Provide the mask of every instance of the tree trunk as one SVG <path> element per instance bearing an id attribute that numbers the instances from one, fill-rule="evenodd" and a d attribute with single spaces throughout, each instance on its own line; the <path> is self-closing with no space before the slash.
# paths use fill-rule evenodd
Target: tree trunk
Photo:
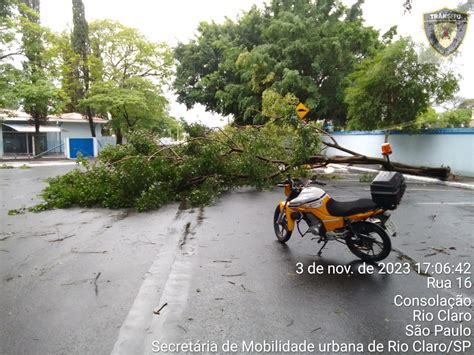
<path id="1" fill-rule="evenodd" d="M 361 155 L 357 156 L 336 156 L 328 157 L 321 155 L 316 155 L 309 158 L 308 163 L 318 165 L 324 165 L 332 163 L 337 164 L 351 164 L 374 165 L 380 165 L 387 169 L 407 174 L 423 176 L 432 177 L 444 180 L 448 179 L 450 172 L 450 167 L 442 167 L 436 168 L 420 166 L 412 166 L 395 162 L 391 162 L 389 168 L 387 161 L 381 158 L 369 157 Z"/>
<path id="2" fill-rule="evenodd" d="M 96 127 L 94 122 L 93 119 L 92 111 L 91 111 L 90 107 L 87 107 L 86 109 L 88 121 L 89 121 L 89 125 L 92 137 L 96 137 Z"/>
<path id="3" fill-rule="evenodd" d="M 37 157 L 37 155 L 41 153 L 40 133 L 40 123 L 38 119 L 36 119 L 35 121 L 34 119 L 35 128 L 35 132 L 33 136 L 34 144 L 34 149 L 33 154 L 36 159 Z"/>
<path id="4" fill-rule="evenodd" d="M 381 165 L 384 169 L 396 171 L 401 173 L 431 177 L 446 180 L 449 178 L 451 171 L 449 167 L 442 167 L 436 168 L 420 166 L 412 166 L 404 164 L 391 162 L 389 163 L 387 160 L 379 158 L 365 156 L 359 153 L 346 148 L 339 145 L 332 135 L 321 129 L 317 128 L 318 132 L 329 138 L 332 142 L 324 141 L 321 143 L 327 147 L 328 147 L 340 150 L 353 156 L 337 156 L 327 157 L 323 155 L 316 155 L 309 158 L 308 164 L 325 165 L 332 163 L 353 164 Z M 388 142 L 388 136 L 390 132 L 386 129 L 385 134 L 385 142 Z"/>
<path id="5" fill-rule="evenodd" d="M 116 128 L 115 130 L 116 138 L 116 144 L 118 145 L 122 145 L 123 143 L 123 137 L 122 132 L 120 128 Z"/>

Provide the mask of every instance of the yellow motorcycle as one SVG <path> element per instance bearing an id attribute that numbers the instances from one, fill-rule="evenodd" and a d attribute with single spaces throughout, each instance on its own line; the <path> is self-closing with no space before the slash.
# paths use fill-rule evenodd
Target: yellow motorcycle
<path id="1" fill-rule="evenodd" d="M 277 239 L 284 244 L 290 239 L 295 227 L 302 236 L 309 234 L 319 237 L 318 242 L 323 244 L 318 253 L 319 257 L 328 242 L 333 240 L 346 244 L 352 253 L 362 260 L 369 262 L 374 262 L 382 260 L 388 256 L 391 250 L 390 236 L 395 236 L 394 226 L 390 219 L 389 210 L 395 210 L 403 197 L 406 187 L 405 179 L 403 175 L 397 172 L 389 171 L 381 171 L 371 183 L 371 199 L 365 198 L 345 202 L 334 200 L 322 189 L 311 185 L 319 185 L 323 186 L 326 184 L 313 180 L 304 181 L 297 179 L 292 179 L 290 175 L 285 182 L 278 185 L 285 188 L 286 199 L 280 202 L 274 211 L 274 228 Z M 391 153 L 391 148 L 386 146 L 383 150 L 389 151 L 386 156 Z M 306 225 L 306 231 L 301 230 Z"/>

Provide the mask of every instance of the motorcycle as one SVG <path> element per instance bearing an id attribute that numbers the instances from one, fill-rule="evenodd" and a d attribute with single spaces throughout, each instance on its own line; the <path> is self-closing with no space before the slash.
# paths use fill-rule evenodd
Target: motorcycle
<path id="1" fill-rule="evenodd" d="M 347 245 L 350 251 L 360 259 L 367 262 L 376 262 L 382 260 L 388 256 L 391 250 L 391 242 L 390 237 L 395 236 L 395 229 L 390 217 L 388 210 L 396 210 L 405 192 L 406 184 L 404 176 L 398 172 L 388 171 L 381 171 L 371 183 L 371 199 L 365 198 L 344 202 L 333 199 L 322 189 L 311 185 L 325 186 L 327 184 L 314 180 L 307 180 L 293 179 L 288 175 L 287 180 L 278 185 L 285 188 L 286 199 L 279 202 L 274 213 L 274 228 L 277 239 L 282 243 L 287 243 L 296 227 L 302 237 L 308 234 L 312 234 L 318 238 L 318 243 L 324 243 L 318 252 L 318 256 L 321 256 L 323 250 L 329 241 L 337 241 Z M 385 143 L 382 147 L 382 152 L 391 166 L 388 156 L 392 152 L 389 144 Z M 302 222 L 305 222 L 307 229 L 302 233 Z"/>

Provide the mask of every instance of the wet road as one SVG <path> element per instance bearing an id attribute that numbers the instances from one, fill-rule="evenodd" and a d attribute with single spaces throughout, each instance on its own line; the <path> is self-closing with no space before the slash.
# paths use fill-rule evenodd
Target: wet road
<path id="1" fill-rule="evenodd" d="M 31 206 L 40 201 L 36 196 L 46 184 L 42 181 L 47 177 L 63 174 L 74 167 L 38 167 L 30 169 L 0 169 L 0 354 L 10 355 L 23 354 L 109 354 L 116 341 L 119 330 L 153 261 L 162 250 L 173 253 L 175 241 L 170 239 L 165 226 L 176 217 L 177 206 L 173 205 L 159 211 L 141 214 L 125 210 L 73 209 L 21 214 L 8 217 L 8 210 Z"/>
<path id="2" fill-rule="evenodd" d="M 274 239 L 271 221 L 273 210 L 282 192 L 267 193 L 243 192 L 228 194 L 214 206 L 204 209 L 202 222 L 191 224 L 193 238 L 188 245 L 195 253 L 181 258 L 191 264 L 192 276 L 181 284 L 171 283 L 169 288 L 179 288 L 188 295 L 182 301 L 171 304 L 168 315 L 153 324 L 145 342 L 150 353 L 155 340 L 168 344 L 196 341 L 217 343 L 219 347 L 228 341 L 237 343 L 242 351 L 242 342 L 287 341 L 298 343 L 309 341 L 319 345 L 336 341 L 338 344 L 361 343 L 365 346 L 374 340 L 386 344 L 390 341 L 410 342 L 416 339 L 437 342 L 456 339 L 439 335 L 408 338 L 405 333 L 405 325 L 425 323 L 412 321 L 414 307 L 395 307 L 393 298 L 398 294 L 409 297 L 448 296 L 459 294 L 472 299 L 474 289 L 428 289 L 426 275 L 420 275 L 411 269 L 410 274 L 394 275 L 357 275 L 358 262 L 345 246 L 334 242 L 328 244 L 321 257 L 316 256 L 319 245 L 309 237 L 301 238 L 295 233 L 286 245 L 282 245 Z M 392 214 L 400 236 L 393 239 L 394 252 L 383 262 L 390 263 L 442 262 L 455 264 L 474 261 L 473 213 L 474 209 L 473 193 L 469 191 L 410 184 L 401 208 Z M 326 190 L 335 198 L 344 199 L 367 196 L 369 185 L 348 181 L 333 181 Z M 340 275 L 298 273 L 297 263 L 322 265 L 325 271 L 329 265 L 352 265 L 351 271 Z M 436 278 L 454 280 L 460 275 L 443 273 Z M 333 346 L 324 348 L 326 353 L 342 353 Z M 445 326 L 458 327 L 460 323 L 436 322 Z M 459 307 L 457 311 L 473 313 L 471 307 Z M 384 353 L 402 353 L 385 348 Z M 472 328 L 473 322 L 463 322 L 465 326 Z M 162 297 L 161 303 L 170 302 L 166 297 Z M 472 347 L 460 353 L 472 353 Z M 436 312 L 443 307 L 434 307 L 431 311 Z"/>
<path id="3" fill-rule="evenodd" d="M 242 353 L 242 342 L 289 341 L 299 344 L 307 342 L 326 347 L 324 353 L 343 353 L 334 347 L 361 343 L 366 354 L 367 345 L 374 340 L 385 345 L 390 341 L 412 342 L 423 339 L 428 343 L 449 343 L 455 336 L 434 335 L 407 337 L 405 327 L 410 324 L 435 325 L 431 322 L 413 322 L 413 307 L 396 307 L 393 299 L 398 294 L 408 297 L 451 297 L 459 294 L 466 299 L 473 299 L 473 288 L 427 288 L 427 276 L 413 271 L 416 261 L 457 265 L 474 262 L 474 196 L 473 191 L 410 183 L 401 206 L 392 214 L 399 236 L 391 240 L 394 250 L 384 262 L 409 266 L 409 274 L 358 274 L 360 264 L 344 245 L 333 242 L 328 244 L 321 257 L 316 256 L 319 245 L 308 236 L 301 238 L 295 233 L 286 246 L 278 243 L 273 235 L 272 214 L 282 192 L 240 191 L 226 194 L 212 207 L 181 211 L 172 206 L 160 211 L 147 214 L 128 213 L 123 211 L 83 210 L 78 209 L 5 217 L 6 206 L 2 207 L 2 242 L 1 276 L 2 295 L 0 307 L 1 318 L 0 337 L 3 353 L 62 353 L 121 354 L 152 353 L 157 341 L 164 345 L 199 341 L 205 346 L 221 346 L 229 341 L 238 344 L 237 353 Z M 330 180 L 326 189 L 333 197 L 341 200 L 367 196 L 369 186 L 350 176 L 343 180 Z M 306 268 L 314 263 L 326 270 L 322 274 L 298 273 L 298 262 Z M 12 185 L 2 180 L 2 203 L 10 199 Z M 348 272 L 337 275 L 327 273 L 329 265 L 351 267 Z M 438 323 L 450 327 L 472 327 L 472 322 L 449 322 Z M 456 281 L 459 274 L 436 275 L 437 279 Z M 61 236 L 76 235 L 66 240 L 55 243 L 57 227 Z M 108 251 L 102 254 L 78 254 L 73 250 L 88 251 Z M 458 307 L 455 312 L 473 313 L 472 307 Z M 99 271 L 99 290 L 96 295 L 94 281 Z M 151 312 L 166 303 L 158 316 Z M 24 171 L 26 180 L 37 172 Z M 473 347 L 456 353 L 471 354 Z M 403 353 L 385 348 L 383 353 Z M 435 313 L 444 307 L 434 307 L 429 310 Z"/>

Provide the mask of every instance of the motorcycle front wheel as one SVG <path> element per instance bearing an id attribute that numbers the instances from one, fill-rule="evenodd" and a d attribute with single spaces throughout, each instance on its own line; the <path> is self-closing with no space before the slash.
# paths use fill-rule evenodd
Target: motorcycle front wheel
<path id="1" fill-rule="evenodd" d="M 288 225 L 286 215 L 284 215 L 281 221 L 281 223 L 279 223 L 280 211 L 280 206 L 278 205 L 275 210 L 274 215 L 274 228 L 275 234 L 278 240 L 282 243 L 286 243 L 290 238 L 291 237 L 292 231 L 288 230 Z"/>
<path id="2" fill-rule="evenodd" d="M 385 259 L 389 254 L 391 250 L 391 242 L 389 237 L 383 228 L 373 223 L 367 222 L 360 222 L 352 224 L 353 233 L 350 233 L 348 237 L 346 237 L 346 243 L 351 252 L 362 260 L 368 262 L 376 262 Z"/>

